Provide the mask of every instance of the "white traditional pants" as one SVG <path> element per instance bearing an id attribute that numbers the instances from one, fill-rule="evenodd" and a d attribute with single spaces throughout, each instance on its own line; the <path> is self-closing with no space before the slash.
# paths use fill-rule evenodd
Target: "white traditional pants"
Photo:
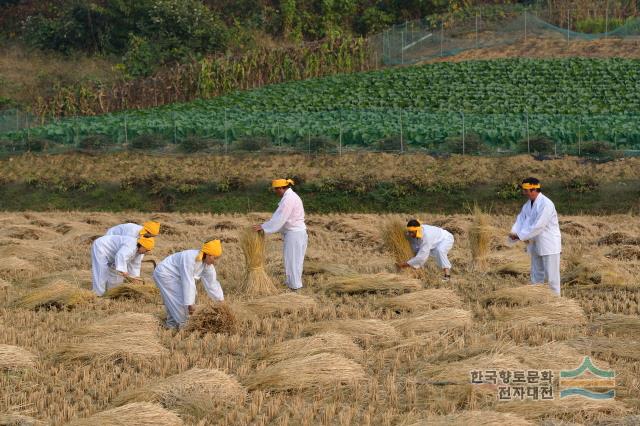
<path id="1" fill-rule="evenodd" d="M 153 278 L 159 290 L 165 306 L 166 314 L 166 326 L 170 328 L 182 327 L 188 321 L 188 308 L 184 304 L 181 283 L 176 281 L 175 278 L 168 274 L 163 274 L 161 268 L 154 270 Z"/>
<path id="2" fill-rule="evenodd" d="M 109 260 L 106 256 L 101 254 L 96 248 L 95 245 L 92 245 L 91 256 L 92 254 L 92 290 L 99 296 L 103 296 L 106 291 L 117 286 L 123 282 L 123 277 L 109 267 Z"/>
<path id="3" fill-rule="evenodd" d="M 444 240 L 439 243 L 435 247 L 431 249 L 430 254 L 435 260 L 438 266 L 442 269 L 451 269 L 451 264 L 448 258 L 448 253 L 451 249 L 454 243 L 454 238 L 451 236 Z"/>
<path id="4" fill-rule="evenodd" d="M 283 251 L 285 274 L 285 284 L 292 289 L 298 289 L 303 287 L 302 280 L 303 268 L 304 260 L 308 242 L 308 236 L 306 230 L 301 230 L 297 231 L 288 231 L 283 233 L 284 240 Z"/>
<path id="5" fill-rule="evenodd" d="M 552 291 L 559 295 L 560 295 L 560 253 L 542 256 L 531 253 L 531 284 L 541 284 L 547 282 Z"/>

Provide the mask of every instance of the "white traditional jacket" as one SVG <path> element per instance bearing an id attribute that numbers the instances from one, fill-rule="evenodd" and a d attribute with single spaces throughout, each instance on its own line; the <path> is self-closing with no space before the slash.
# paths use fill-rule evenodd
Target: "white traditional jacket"
<path id="1" fill-rule="evenodd" d="M 520 240 L 529 242 L 528 249 L 530 253 L 540 256 L 556 254 L 561 253 L 561 236 L 556 209 L 552 201 L 541 192 L 533 203 L 529 200 L 525 203 L 512 228 L 511 232 L 517 235 Z"/>

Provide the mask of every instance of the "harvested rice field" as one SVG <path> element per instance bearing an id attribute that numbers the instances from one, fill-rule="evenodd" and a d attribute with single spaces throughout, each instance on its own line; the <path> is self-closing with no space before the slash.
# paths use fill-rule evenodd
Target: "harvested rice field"
<path id="1" fill-rule="evenodd" d="M 544 288 L 528 286 L 528 260 L 521 244 L 509 247 L 504 243 L 514 217 L 487 214 L 480 223 L 470 215 L 438 216 L 423 214 L 417 218 L 450 230 L 457 240 L 449 256 L 453 264 L 452 279 L 444 283 L 431 260 L 423 274 L 399 273 L 394 265 L 400 249 L 389 249 L 388 224 L 409 219 L 406 215 L 334 214 L 307 216 L 309 243 L 304 289 L 296 293 L 285 292 L 280 236 L 268 236 L 264 242 L 266 259 L 259 276 L 249 277 L 243 250 L 262 250 L 258 245 L 248 249 L 244 229 L 271 216 L 267 213 L 226 215 L 60 212 L 56 213 L 0 213 L 0 425 L 265 425 L 342 425 L 639 424 L 640 412 L 640 218 L 633 216 L 560 216 L 563 234 L 562 297 L 557 299 Z M 161 221 L 163 228 L 150 259 L 158 261 L 176 251 L 198 248 L 204 239 L 221 238 L 225 252 L 215 266 L 227 300 L 222 304 L 210 303 L 201 285 L 192 324 L 179 332 L 163 329 L 164 309 L 151 277 L 153 263 L 143 262 L 144 284 L 133 283 L 100 299 L 91 294 L 90 244 L 109 227 L 124 222 L 141 222 L 151 219 Z M 615 399 L 590 399 L 580 396 L 561 397 L 560 372 L 578 369 L 587 355 L 598 369 L 615 372 L 615 384 L 596 382 L 595 392 L 615 391 Z M 486 372 L 527 373 L 527 394 L 518 396 L 516 384 L 493 383 Z M 262 292 L 248 294 L 247 279 L 264 284 Z"/>

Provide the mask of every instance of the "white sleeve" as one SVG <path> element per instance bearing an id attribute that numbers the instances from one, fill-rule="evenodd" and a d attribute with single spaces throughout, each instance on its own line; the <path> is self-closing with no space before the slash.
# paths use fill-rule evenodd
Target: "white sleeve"
<path id="1" fill-rule="evenodd" d="M 518 215 L 514 224 L 511 229 L 511 233 L 515 234 L 519 234 L 520 230 L 521 232 L 522 225 L 524 218 L 524 206 L 521 211 Z"/>
<path id="2" fill-rule="evenodd" d="M 224 299 L 223 291 L 220 283 L 217 279 L 217 274 L 215 268 L 212 266 L 205 266 L 203 272 L 201 276 L 201 280 L 204 286 L 205 290 L 211 299 L 218 301 L 223 301 Z"/>
<path id="3" fill-rule="evenodd" d="M 549 202 L 544 205 L 537 218 L 535 223 L 530 228 L 523 230 L 519 230 L 518 236 L 521 241 L 526 241 L 530 240 L 540 234 L 546 227 L 550 221 L 552 217 L 554 209 L 553 204 Z"/>
<path id="4" fill-rule="evenodd" d="M 116 254 L 115 259 L 115 269 L 120 272 L 124 273 L 128 273 L 129 269 L 129 265 L 130 259 L 134 256 L 137 249 L 137 244 L 123 244 L 120 248 Z"/>
<path id="5" fill-rule="evenodd" d="M 432 246 L 431 242 L 425 237 L 421 246 L 415 256 L 407 261 L 407 264 L 416 269 L 420 268 L 425 264 L 428 259 Z"/>
<path id="6" fill-rule="evenodd" d="M 292 203 L 287 199 L 282 199 L 282 201 L 276 210 L 273 214 L 270 220 L 262 224 L 261 226 L 265 233 L 269 234 L 277 232 L 282 228 L 289 217 L 291 213 L 292 209 Z"/>
<path id="7" fill-rule="evenodd" d="M 182 264 L 180 267 L 180 273 L 181 283 L 183 295 L 183 302 L 185 306 L 189 306 L 195 304 L 196 292 L 196 288 L 194 276 L 195 258 L 189 258 L 189 256 L 183 255 Z"/>
<path id="8" fill-rule="evenodd" d="M 144 255 L 142 254 L 137 254 L 129 264 L 128 270 L 129 274 L 135 277 L 139 277 L 141 272 L 141 264 L 144 257 Z"/>

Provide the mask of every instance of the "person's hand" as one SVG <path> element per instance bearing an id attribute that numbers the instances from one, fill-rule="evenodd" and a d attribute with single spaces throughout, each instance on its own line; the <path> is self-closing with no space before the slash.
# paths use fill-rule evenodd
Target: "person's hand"
<path id="1" fill-rule="evenodd" d="M 516 233 L 510 233 L 509 236 L 510 239 L 515 241 L 516 240 L 520 239 L 519 238 Z"/>
<path id="2" fill-rule="evenodd" d="M 253 227 L 254 231 L 259 232 L 263 230 L 261 225 L 254 225 Z"/>
<path id="3" fill-rule="evenodd" d="M 398 262 L 397 261 L 396 266 L 401 269 L 406 268 L 408 268 L 410 265 L 406 262 Z"/>
<path id="4" fill-rule="evenodd" d="M 120 272 L 120 273 L 123 277 L 128 278 L 130 274 L 127 272 Z"/>
<path id="5" fill-rule="evenodd" d="M 189 315 L 191 315 L 195 312 L 195 308 L 194 305 L 189 305 L 187 306 Z"/>

